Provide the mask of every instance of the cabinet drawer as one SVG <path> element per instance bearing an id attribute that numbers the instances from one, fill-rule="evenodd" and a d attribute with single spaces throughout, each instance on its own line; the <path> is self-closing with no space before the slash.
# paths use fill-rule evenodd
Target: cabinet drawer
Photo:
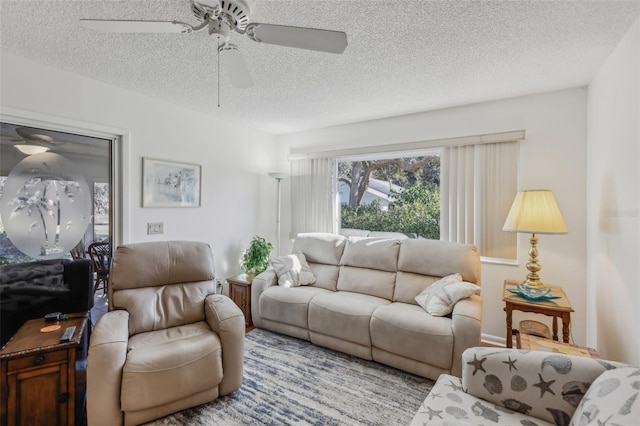
<path id="1" fill-rule="evenodd" d="M 63 362 L 67 360 L 67 350 L 60 350 L 57 351 L 42 353 L 22 358 L 11 360 L 8 363 L 8 368 L 9 372 L 26 368 L 35 367 L 54 362 Z"/>

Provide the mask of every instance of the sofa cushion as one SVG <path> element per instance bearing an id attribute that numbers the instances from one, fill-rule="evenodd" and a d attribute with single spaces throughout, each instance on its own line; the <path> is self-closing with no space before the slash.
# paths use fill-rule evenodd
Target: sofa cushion
<path id="1" fill-rule="evenodd" d="M 571 426 L 576 426 L 592 424 L 630 425 L 640 421 L 640 400 L 639 396 L 640 386 L 640 368 L 634 367 L 624 367 L 606 371 L 594 380 L 575 411 L 571 421 Z"/>
<path id="2" fill-rule="evenodd" d="M 452 312 L 455 304 L 460 300 L 466 298 L 479 291 L 480 287 L 472 283 L 462 281 L 461 275 L 457 273 L 442 278 L 423 290 L 415 299 L 418 304 L 429 314 L 435 316 L 445 316 Z"/>
<path id="3" fill-rule="evenodd" d="M 136 288 L 114 291 L 112 296 L 114 309 L 123 309 L 130 312 L 129 331 L 131 335 L 171 327 L 188 324 L 204 320 L 205 316 L 204 301 L 207 295 L 215 293 L 215 284 L 212 280 L 182 284 L 178 284 L 156 287 Z"/>
<path id="4" fill-rule="evenodd" d="M 303 253 L 300 251 L 296 254 L 269 258 L 269 262 L 277 274 L 278 280 L 278 285 L 285 287 L 296 287 L 302 285 L 306 285 L 313 284 L 316 280 L 314 275 L 309 266 Z"/>
<path id="5" fill-rule="evenodd" d="M 479 255 L 475 246 L 443 241 L 423 239 L 407 239 L 402 241 L 398 257 L 398 264 L 397 268 L 399 271 L 410 272 L 425 275 L 442 277 L 459 272 L 465 281 L 480 285 L 480 266 Z"/>
<path id="6" fill-rule="evenodd" d="M 430 276 L 407 272 L 399 271 L 396 274 L 393 298 L 393 302 L 399 302 L 411 304 L 417 304 L 415 297 L 419 294 L 426 288 L 441 278 L 441 277 Z"/>
<path id="7" fill-rule="evenodd" d="M 487 348 L 470 348 L 462 354 L 462 385 L 468 393 L 489 402 L 560 425 L 568 425 L 577 407 L 590 384 L 608 368 L 614 368 L 624 365 L 610 361 L 606 362 L 585 357 L 569 356 L 562 354 L 537 351 L 521 351 Z"/>
<path id="8" fill-rule="evenodd" d="M 304 254 L 308 262 L 319 263 L 331 265 L 339 265 L 345 246 L 347 239 L 345 236 L 323 233 L 302 233 L 297 235 L 293 245 L 293 254 L 301 250 Z"/>
<path id="9" fill-rule="evenodd" d="M 515 426 L 553 426 L 555 424 L 512 411 L 475 397 L 463 391 L 463 386 L 460 378 L 445 374 L 441 374 L 409 425 L 414 426 L 436 425 L 449 426 L 465 426 L 469 425 L 484 426 L 506 425 Z"/>
<path id="10" fill-rule="evenodd" d="M 315 332 L 330 336 L 369 347 L 371 346 L 370 329 L 370 322 L 371 316 L 376 309 L 391 302 L 387 300 L 368 295 L 343 291 L 319 294 L 309 302 L 309 330 Z"/>
<path id="11" fill-rule="evenodd" d="M 396 302 L 379 308 L 374 311 L 371 320 L 371 337 L 373 346 L 398 355 L 445 369 L 451 369 L 451 356 L 454 338 L 452 331 L 450 318 L 434 317 L 428 314 L 420 306 Z"/>
<path id="12" fill-rule="evenodd" d="M 308 327 L 308 309 L 310 300 L 316 296 L 329 292 L 328 290 L 309 286 L 292 288 L 274 286 L 265 290 L 260 297 L 259 302 L 260 312 L 263 319 L 275 321 L 307 329 Z"/>
<path id="13" fill-rule="evenodd" d="M 221 344 L 218 337 L 204 321 L 192 324 L 143 333 L 131 337 L 128 345 L 127 358 L 122 374 L 122 388 L 120 400 L 124 411 L 136 411 L 153 407 L 181 399 L 217 386 L 223 377 Z"/>
<path id="14" fill-rule="evenodd" d="M 343 255 L 340 261 L 340 265 L 394 272 L 396 271 L 397 262 L 400 245 L 400 241 L 393 239 L 389 239 L 367 238 L 363 239 L 351 237 L 346 244 Z"/>
<path id="15" fill-rule="evenodd" d="M 341 266 L 340 269 L 337 286 L 337 290 L 354 292 L 383 298 L 391 301 L 393 297 L 396 273 L 392 272 L 388 272 L 372 269 L 345 266 Z"/>
<path id="16" fill-rule="evenodd" d="M 308 262 L 310 268 L 314 275 L 316 280 L 313 286 L 333 291 L 337 291 L 337 285 L 339 270 L 340 266 L 317 263 Z"/>

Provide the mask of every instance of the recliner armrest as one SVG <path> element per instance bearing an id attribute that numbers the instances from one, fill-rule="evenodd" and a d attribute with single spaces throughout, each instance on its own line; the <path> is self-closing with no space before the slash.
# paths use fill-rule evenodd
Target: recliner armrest
<path id="1" fill-rule="evenodd" d="M 243 313 L 237 305 L 229 298 L 223 295 L 209 295 L 205 300 L 205 314 L 206 320 L 210 328 L 219 336 L 222 346 L 222 356 L 223 378 L 219 386 L 219 395 L 226 395 L 238 389 L 242 383 L 244 350 L 245 320 Z"/>
<path id="2" fill-rule="evenodd" d="M 251 288 L 251 312 L 253 324 L 257 327 L 261 328 L 263 327 L 262 320 L 259 309 L 259 299 L 261 294 L 268 288 L 277 284 L 277 277 L 275 272 L 272 268 L 261 273 L 254 278 Z"/>
<path id="3" fill-rule="evenodd" d="M 104 314 L 98 321 L 92 333 L 87 362 L 87 412 L 89 425 L 121 425 L 123 421 L 123 415 L 120 402 L 122 372 L 126 359 L 129 336 L 129 312 L 122 310 L 116 310 Z"/>

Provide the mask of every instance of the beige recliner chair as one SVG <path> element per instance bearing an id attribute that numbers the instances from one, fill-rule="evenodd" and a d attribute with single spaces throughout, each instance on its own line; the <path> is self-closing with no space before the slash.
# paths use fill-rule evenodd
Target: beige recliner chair
<path id="1" fill-rule="evenodd" d="M 239 308 L 226 296 L 215 295 L 214 266 L 211 248 L 205 243 L 181 241 L 130 244 L 118 247 L 112 260 L 108 287 L 109 311 L 99 319 L 92 333 L 88 357 L 87 376 L 87 413 L 89 425 L 130 425 L 143 423 L 184 409 L 208 402 L 237 390 L 241 385 L 243 370 L 244 317 Z"/>

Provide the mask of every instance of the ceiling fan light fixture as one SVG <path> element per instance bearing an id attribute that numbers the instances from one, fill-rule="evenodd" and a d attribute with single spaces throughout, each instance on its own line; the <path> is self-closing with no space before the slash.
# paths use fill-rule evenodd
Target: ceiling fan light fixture
<path id="1" fill-rule="evenodd" d="M 49 148 L 44 146 L 29 144 L 17 144 L 13 146 L 21 152 L 27 155 L 31 155 L 43 153 L 49 151 Z"/>

